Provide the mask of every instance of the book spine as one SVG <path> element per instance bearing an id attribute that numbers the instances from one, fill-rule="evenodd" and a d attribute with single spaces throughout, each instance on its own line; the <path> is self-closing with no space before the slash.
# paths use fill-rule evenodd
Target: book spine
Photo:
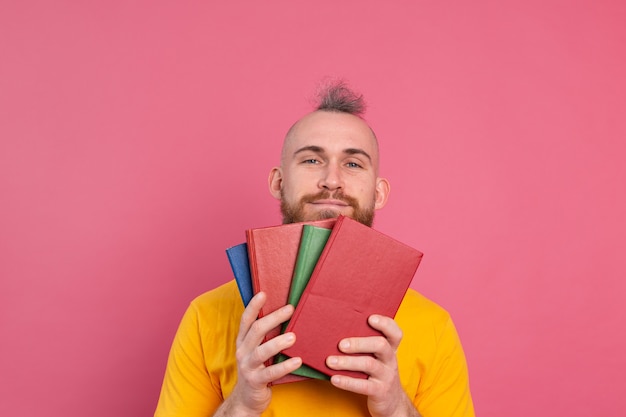
<path id="1" fill-rule="evenodd" d="M 259 282 L 258 277 L 258 271 L 254 240 L 254 234 L 252 230 L 246 230 L 246 238 L 248 249 L 248 254 L 250 270 L 253 291 L 253 295 L 261 291 Z M 259 318 L 264 316 L 263 308 L 259 313 Z"/>

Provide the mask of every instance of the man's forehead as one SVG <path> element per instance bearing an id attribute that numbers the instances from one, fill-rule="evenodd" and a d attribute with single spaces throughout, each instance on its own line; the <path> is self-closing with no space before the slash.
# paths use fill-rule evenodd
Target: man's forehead
<path id="1" fill-rule="evenodd" d="M 361 118 L 347 113 L 320 111 L 316 111 L 305 116 L 294 124 L 287 134 L 283 147 L 283 158 L 290 156 L 299 149 L 305 147 L 316 146 L 326 150 L 330 148 L 345 149 L 361 149 L 374 159 L 377 157 L 378 148 L 376 138 L 372 130 Z"/>

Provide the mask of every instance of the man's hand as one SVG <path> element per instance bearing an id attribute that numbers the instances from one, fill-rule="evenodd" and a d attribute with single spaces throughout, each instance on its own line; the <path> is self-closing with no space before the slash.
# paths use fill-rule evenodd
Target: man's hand
<path id="1" fill-rule="evenodd" d="M 368 407 L 370 414 L 374 417 L 395 417 L 404 416 L 419 417 L 419 414 L 402 388 L 399 377 L 396 352 L 402 338 L 402 331 L 396 323 L 391 318 L 379 315 L 371 315 L 368 320 L 370 326 L 381 332 L 383 336 L 346 338 L 340 341 L 339 349 L 346 354 L 363 353 L 369 353 L 374 355 L 356 356 L 352 355 L 340 356 L 329 356 L 326 361 L 330 369 L 360 371 L 370 375 L 367 379 L 354 378 L 341 375 L 333 375 L 330 383 L 339 388 L 368 396 Z"/>
<path id="2" fill-rule="evenodd" d="M 302 361 L 297 357 L 266 367 L 264 362 L 295 343 L 295 335 L 291 333 L 285 333 L 266 342 L 262 343 L 265 336 L 269 331 L 289 319 L 293 313 L 294 309 L 292 305 L 287 305 L 257 320 L 259 312 L 266 300 L 266 295 L 261 291 L 253 297 L 242 315 L 236 346 L 236 355 L 238 370 L 238 379 L 233 391 L 218 410 L 214 416 L 258 416 L 268 407 L 271 399 L 271 391 L 267 384 L 299 368 Z"/>

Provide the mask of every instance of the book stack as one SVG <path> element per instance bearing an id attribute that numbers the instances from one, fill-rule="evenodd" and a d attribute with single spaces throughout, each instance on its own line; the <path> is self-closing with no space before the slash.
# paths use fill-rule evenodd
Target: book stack
<path id="1" fill-rule="evenodd" d="M 271 360 L 266 365 L 295 356 L 301 357 L 304 365 L 292 374 L 278 380 L 273 384 L 297 381 L 308 378 L 328 379 L 331 375 L 338 374 L 367 379 L 366 374 L 360 372 L 331 370 L 324 362 L 329 355 L 339 355 L 338 342 L 345 337 L 362 337 L 381 334 L 369 326 L 367 320 L 371 313 L 394 317 L 422 258 L 422 253 L 348 217 L 341 216 L 336 219 L 291 224 L 246 230 L 246 242 L 226 250 L 244 305 L 259 291 L 266 292 L 267 300 L 259 315 L 261 317 L 289 303 L 296 307 L 290 321 L 270 331 L 266 336 L 266 341 L 284 332 L 293 331 L 297 336 L 295 344 Z"/>

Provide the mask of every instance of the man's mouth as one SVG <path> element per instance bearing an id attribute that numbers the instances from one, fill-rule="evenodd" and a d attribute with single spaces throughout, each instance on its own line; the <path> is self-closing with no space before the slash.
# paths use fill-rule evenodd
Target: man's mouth
<path id="1" fill-rule="evenodd" d="M 339 207 L 346 207 L 350 205 L 344 201 L 335 199 L 322 199 L 311 202 L 311 204 L 318 205 L 332 206 Z"/>

